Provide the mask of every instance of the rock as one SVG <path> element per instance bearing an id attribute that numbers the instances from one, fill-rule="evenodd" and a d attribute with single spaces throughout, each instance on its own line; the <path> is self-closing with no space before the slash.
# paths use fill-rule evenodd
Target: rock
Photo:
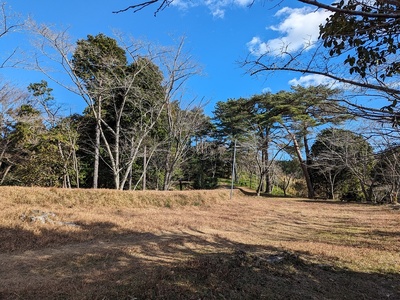
<path id="1" fill-rule="evenodd" d="M 31 210 L 30 213 L 26 214 L 22 214 L 20 217 L 21 220 L 25 222 L 39 222 L 43 224 L 53 224 L 78 227 L 80 226 L 72 222 L 65 222 L 57 220 L 57 216 L 56 214 L 52 212 L 48 212 L 37 210 Z"/>

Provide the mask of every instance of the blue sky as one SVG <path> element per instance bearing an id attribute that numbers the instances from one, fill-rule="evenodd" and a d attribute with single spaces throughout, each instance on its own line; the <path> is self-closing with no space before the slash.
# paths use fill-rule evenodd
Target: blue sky
<path id="1" fill-rule="evenodd" d="M 256 78 L 245 73 L 238 63 L 251 53 L 261 53 L 265 47 L 273 48 L 283 40 L 294 48 L 301 47 L 306 39 L 315 38 L 318 33 L 318 25 L 326 17 L 324 13 L 303 9 L 304 5 L 294 0 L 274 1 L 257 1 L 252 7 L 248 7 L 249 0 L 221 0 L 195 1 L 175 0 L 174 5 L 154 16 L 155 5 L 136 13 L 130 11 L 114 15 L 113 11 L 124 8 L 137 0 L 104 1 L 100 0 L 72 0 L 68 1 L 46 0 L 27 1 L 9 0 L 6 6 L 23 19 L 28 16 L 40 23 L 53 24 L 60 28 L 68 28 L 68 32 L 75 40 L 86 38 L 87 34 L 94 35 L 101 33 L 111 36 L 114 29 L 137 38 L 163 45 L 174 45 L 173 38 L 186 37 L 185 48 L 203 69 L 204 76 L 191 79 L 188 87 L 193 95 L 208 102 L 204 112 L 211 115 L 216 102 L 232 98 L 247 97 L 267 91 L 276 92 L 289 89 L 291 84 L 305 84 L 319 82 L 315 77 L 302 77 L 298 74 L 277 73 L 272 76 Z M 0 69 L 2 79 L 12 82 L 23 89 L 30 83 L 46 79 L 42 74 L 20 70 L 7 69 Z M 49 81 L 49 85 L 54 89 L 54 95 L 59 103 L 66 103 L 68 111 L 81 113 L 85 105 L 83 101 Z M 0 44 L 3 54 L 17 46 L 22 49 L 28 48 L 30 38 L 20 33 L 13 33 L 5 38 L 0 38 Z"/>

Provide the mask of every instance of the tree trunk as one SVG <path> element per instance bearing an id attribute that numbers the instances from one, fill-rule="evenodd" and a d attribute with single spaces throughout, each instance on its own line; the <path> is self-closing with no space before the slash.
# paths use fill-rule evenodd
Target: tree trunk
<path id="1" fill-rule="evenodd" d="M 331 198 L 332 200 L 336 200 L 335 193 L 335 187 L 334 182 L 332 179 L 330 182 Z"/>
<path id="2" fill-rule="evenodd" d="M 73 152 L 73 164 L 75 173 L 76 187 L 76 188 L 80 188 L 80 181 L 79 174 L 80 176 L 79 164 L 78 159 L 76 154 L 76 150 L 74 147 Z"/>
<path id="3" fill-rule="evenodd" d="M 101 128 L 101 118 L 100 120 L 101 106 L 99 102 L 97 116 L 95 114 L 96 120 L 95 143 L 94 159 L 93 176 L 93 188 L 96 189 L 98 188 L 98 182 L 99 168 L 100 154 Z"/>
<path id="4" fill-rule="evenodd" d="M 172 172 L 169 168 L 165 170 L 165 173 L 163 186 L 163 190 L 169 190 L 171 184 L 172 176 Z"/>
<path id="5" fill-rule="evenodd" d="M 307 173 L 307 177 L 309 181 L 307 184 L 309 191 L 309 197 L 310 195 L 310 190 L 313 199 L 315 197 L 313 180 L 311 176 L 310 175 L 310 167 L 312 164 L 311 152 L 310 149 L 307 136 L 305 133 L 303 139 L 304 144 L 304 148 L 306 157 L 305 166 L 306 164 Z"/>
<path id="6" fill-rule="evenodd" d="M 256 193 L 257 193 L 257 196 L 260 196 L 263 186 L 264 178 L 264 174 L 262 173 L 261 172 L 259 182 Z"/>
<path id="7" fill-rule="evenodd" d="M 1 185 L 3 184 L 5 180 L 7 175 L 8 175 L 9 172 L 12 167 L 12 165 L 8 165 L 6 168 L 6 170 L 5 170 L 1 179 L 0 184 Z"/>
<path id="8" fill-rule="evenodd" d="M 261 149 L 261 160 L 259 164 L 260 177 L 257 189 L 257 196 L 260 196 L 261 192 L 263 189 L 264 185 L 267 181 L 265 178 L 266 173 L 265 154 L 265 149 Z"/>
<path id="9" fill-rule="evenodd" d="M 267 144 L 265 149 L 263 150 L 264 154 L 263 157 L 264 157 L 263 161 L 265 177 L 265 193 L 267 194 L 271 194 L 272 190 L 271 179 L 271 175 L 269 169 L 269 163 L 268 146 L 269 148 L 268 143 L 265 144 Z"/>
<path id="10" fill-rule="evenodd" d="M 308 167 L 306 162 L 303 160 L 300 146 L 297 140 L 295 135 L 291 132 L 289 128 L 283 124 L 282 124 L 288 133 L 294 145 L 295 152 L 300 164 L 303 175 L 306 182 L 307 187 L 308 197 L 309 199 L 313 199 L 315 196 L 313 187 L 309 173 Z"/>
<path id="11" fill-rule="evenodd" d="M 147 148 L 148 147 L 144 146 L 144 151 L 143 168 L 143 175 L 142 186 L 142 190 L 146 190 L 147 171 Z"/>
<path id="12" fill-rule="evenodd" d="M 286 183 L 286 180 L 284 180 L 283 188 L 283 192 L 285 197 L 287 196 L 287 190 L 290 184 L 290 179 L 289 177 Z"/>
<path id="13" fill-rule="evenodd" d="M 270 177 L 269 167 L 266 172 L 266 187 L 265 191 L 267 194 L 271 194 L 272 192 L 271 175 Z"/>
<path id="14" fill-rule="evenodd" d="M 304 161 L 301 154 L 301 150 L 299 145 L 296 139 L 293 134 L 291 134 L 294 145 L 295 151 L 300 163 L 301 168 L 306 182 L 308 194 L 308 198 L 311 199 L 313 199 L 315 195 L 314 196 L 314 191 L 313 187 L 309 173 L 307 164 Z"/>

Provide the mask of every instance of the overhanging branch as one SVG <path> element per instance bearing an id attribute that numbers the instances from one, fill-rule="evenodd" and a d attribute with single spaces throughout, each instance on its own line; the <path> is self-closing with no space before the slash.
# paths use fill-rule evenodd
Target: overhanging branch
<path id="1" fill-rule="evenodd" d="M 313 0 L 297 0 L 300 2 L 314 6 L 331 11 L 337 13 L 347 14 L 349 15 L 365 17 L 376 18 L 400 18 L 400 13 L 394 11 L 390 13 L 386 13 L 368 12 L 357 10 L 353 10 L 335 7 L 336 6 L 329 5 Z M 396 1 L 391 1 L 394 2 L 390 4 L 396 5 L 393 3 L 396 3 L 398 7 L 399 5 L 400 7 L 400 3 Z"/>
<path id="2" fill-rule="evenodd" d="M 260 65 L 262 67 L 250 73 L 250 75 L 254 75 L 261 72 L 266 71 L 288 71 L 306 74 L 310 74 L 319 75 L 330 78 L 339 82 L 348 84 L 359 87 L 366 88 L 374 90 L 383 92 L 394 96 L 398 99 L 400 92 L 400 90 L 392 88 L 385 86 L 375 85 L 370 83 L 354 81 L 354 80 L 344 78 L 328 73 L 321 71 L 306 69 L 298 68 L 284 67 L 280 67 L 268 66 L 261 64 L 258 62 L 254 62 L 255 65 Z"/>
<path id="3" fill-rule="evenodd" d="M 155 17 L 156 15 L 156 14 L 164 9 L 170 5 L 174 0 L 148 0 L 150 1 L 141 2 L 137 4 L 129 6 L 127 8 L 115 11 L 112 13 L 120 13 L 125 12 L 129 10 L 134 10 L 132 11 L 137 12 L 145 8 L 158 2 L 162 2 L 160 4 L 154 13 Z"/>

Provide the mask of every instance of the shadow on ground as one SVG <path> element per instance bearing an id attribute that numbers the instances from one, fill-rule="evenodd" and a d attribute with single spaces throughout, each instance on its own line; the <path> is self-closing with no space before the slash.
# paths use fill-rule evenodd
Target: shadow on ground
<path id="1" fill-rule="evenodd" d="M 86 232 L 71 242 L 51 248 L 51 240 L 60 239 L 60 231 L 49 229 L 36 236 L 21 229 L 0 228 L 1 237 L 15 235 L 14 248 L 18 238 L 32 239 L 42 247 L 34 246 L 28 251 L 16 253 L 12 252 L 0 254 L 0 277 L 2 281 L 0 288 L 0 299 L 196 299 L 370 299 L 400 299 L 400 274 L 365 274 L 308 261 L 299 253 L 285 251 L 279 248 L 240 244 L 217 236 L 204 235 L 199 231 L 190 230 L 180 233 L 167 233 L 158 235 L 149 233 L 123 232 L 115 233 L 116 225 L 111 223 L 85 224 L 88 232 L 102 232 L 101 236 L 94 236 L 88 242 Z M 50 241 L 46 244 L 40 239 Z M 86 242 L 79 242 L 80 238 Z"/>

